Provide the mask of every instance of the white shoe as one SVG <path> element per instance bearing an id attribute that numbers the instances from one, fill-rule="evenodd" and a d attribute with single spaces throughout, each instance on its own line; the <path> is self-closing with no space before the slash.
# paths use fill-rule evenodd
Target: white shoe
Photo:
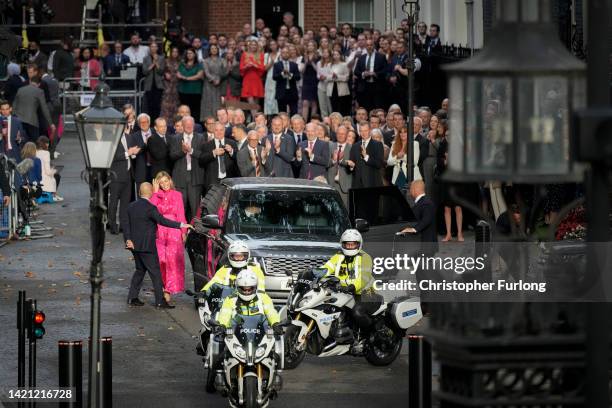
<path id="1" fill-rule="evenodd" d="M 54 195 L 56 196 L 53 196 L 53 201 L 55 202 L 59 202 L 64 201 L 64 198 L 58 195 Z"/>
<path id="2" fill-rule="evenodd" d="M 57 151 L 55 151 L 54 154 L 54 159 L 57 159 L 60 155 L 61 153 Z"/>

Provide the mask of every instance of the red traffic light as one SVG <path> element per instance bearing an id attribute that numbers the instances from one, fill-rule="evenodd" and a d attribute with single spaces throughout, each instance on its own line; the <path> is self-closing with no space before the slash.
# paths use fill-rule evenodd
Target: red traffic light
<path id="1" fill-rule="evenodd" d="M 45 315 L 44 313 L 40 311 L 36 311 L 34 314 L 33 319 L 34 323 L 38 324 L 42 324 L 45 320 Z"/>

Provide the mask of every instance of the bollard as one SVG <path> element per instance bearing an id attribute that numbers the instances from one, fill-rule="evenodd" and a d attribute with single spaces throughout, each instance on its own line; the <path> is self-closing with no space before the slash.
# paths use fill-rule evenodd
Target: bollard
<path id="1" fill-rule="evenodd" d="M 100 339 L 100 352 L 99 399 L 99 408 L 112 408 L 112 337 L 104 337 Z"/>
<path id="2" fill-rule="evenodd" d="M 432 378 L 432 365 L 431 344 L 421 335 L 408 335 L 408 356 L 409 360 L 408 389 L 408 408 L 431 408 Z"/>
<path id="3" fill-rule="evenodd" d="M 491 228 L 489 223 L 483 220 L 480 220 L 475 227 L 475 257 L 483 257 L 485 266 L 482 271 L 477 273 L 477 278 L 483 282 L 492 282 L 491 253 Z"/>
<path id="4" fill-rule="evenodd" d="M 82 393 L 82 341 L 58 341 L 59 371 L 59 387 L 73 388 L 74 392 L 74 396 L 72 402 L 59 402 L 59 408 L 82 408 L 83 404 Z"/>

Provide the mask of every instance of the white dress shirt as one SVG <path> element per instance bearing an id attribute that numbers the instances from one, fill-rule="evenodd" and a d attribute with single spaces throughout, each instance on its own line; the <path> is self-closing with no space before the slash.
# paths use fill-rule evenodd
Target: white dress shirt
<path id="1" fill-rule="evenodd" d="M 193 134 L 183 134 L 183 142 L 189 145 L 190 149 L 189 153 L 186 154 L 187 170 L 187 171 L 191 171 L 192 167 L 191 158 L 191 154 L 193 153 L 193 149 L 191 146 L 192 141 L 193 137 Z"/>

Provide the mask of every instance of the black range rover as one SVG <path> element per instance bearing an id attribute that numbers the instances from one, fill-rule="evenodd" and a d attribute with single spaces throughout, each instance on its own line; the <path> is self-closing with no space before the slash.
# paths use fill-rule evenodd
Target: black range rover
<path id="1" fill-rule="evenodd" d="M 196 222 L 196 231 L 189 234 L 186 245 L 194 272 L 194 289 L 199 290 L 212 275 L 219 264 L 226 263 L 226 249 L 233 240 L 242 240 L 248 242 L 253 260 L 260 265 L 266 276 L 266 291 L 276 303 L 283 303 L 288 295 L 290 280 L 304 270 L 324 264 L 339 248 L 339 239 L 344 230 L 351 227 L 348 212 L 336 190 L 328 185 L 308 180 L 284 178 L 235 178 L 225 180 L 211 188 L 202 201 L 200 222 Z M 356 219 L 355 227 L 362 231 L 368 230 L 368 222 Z"/>

